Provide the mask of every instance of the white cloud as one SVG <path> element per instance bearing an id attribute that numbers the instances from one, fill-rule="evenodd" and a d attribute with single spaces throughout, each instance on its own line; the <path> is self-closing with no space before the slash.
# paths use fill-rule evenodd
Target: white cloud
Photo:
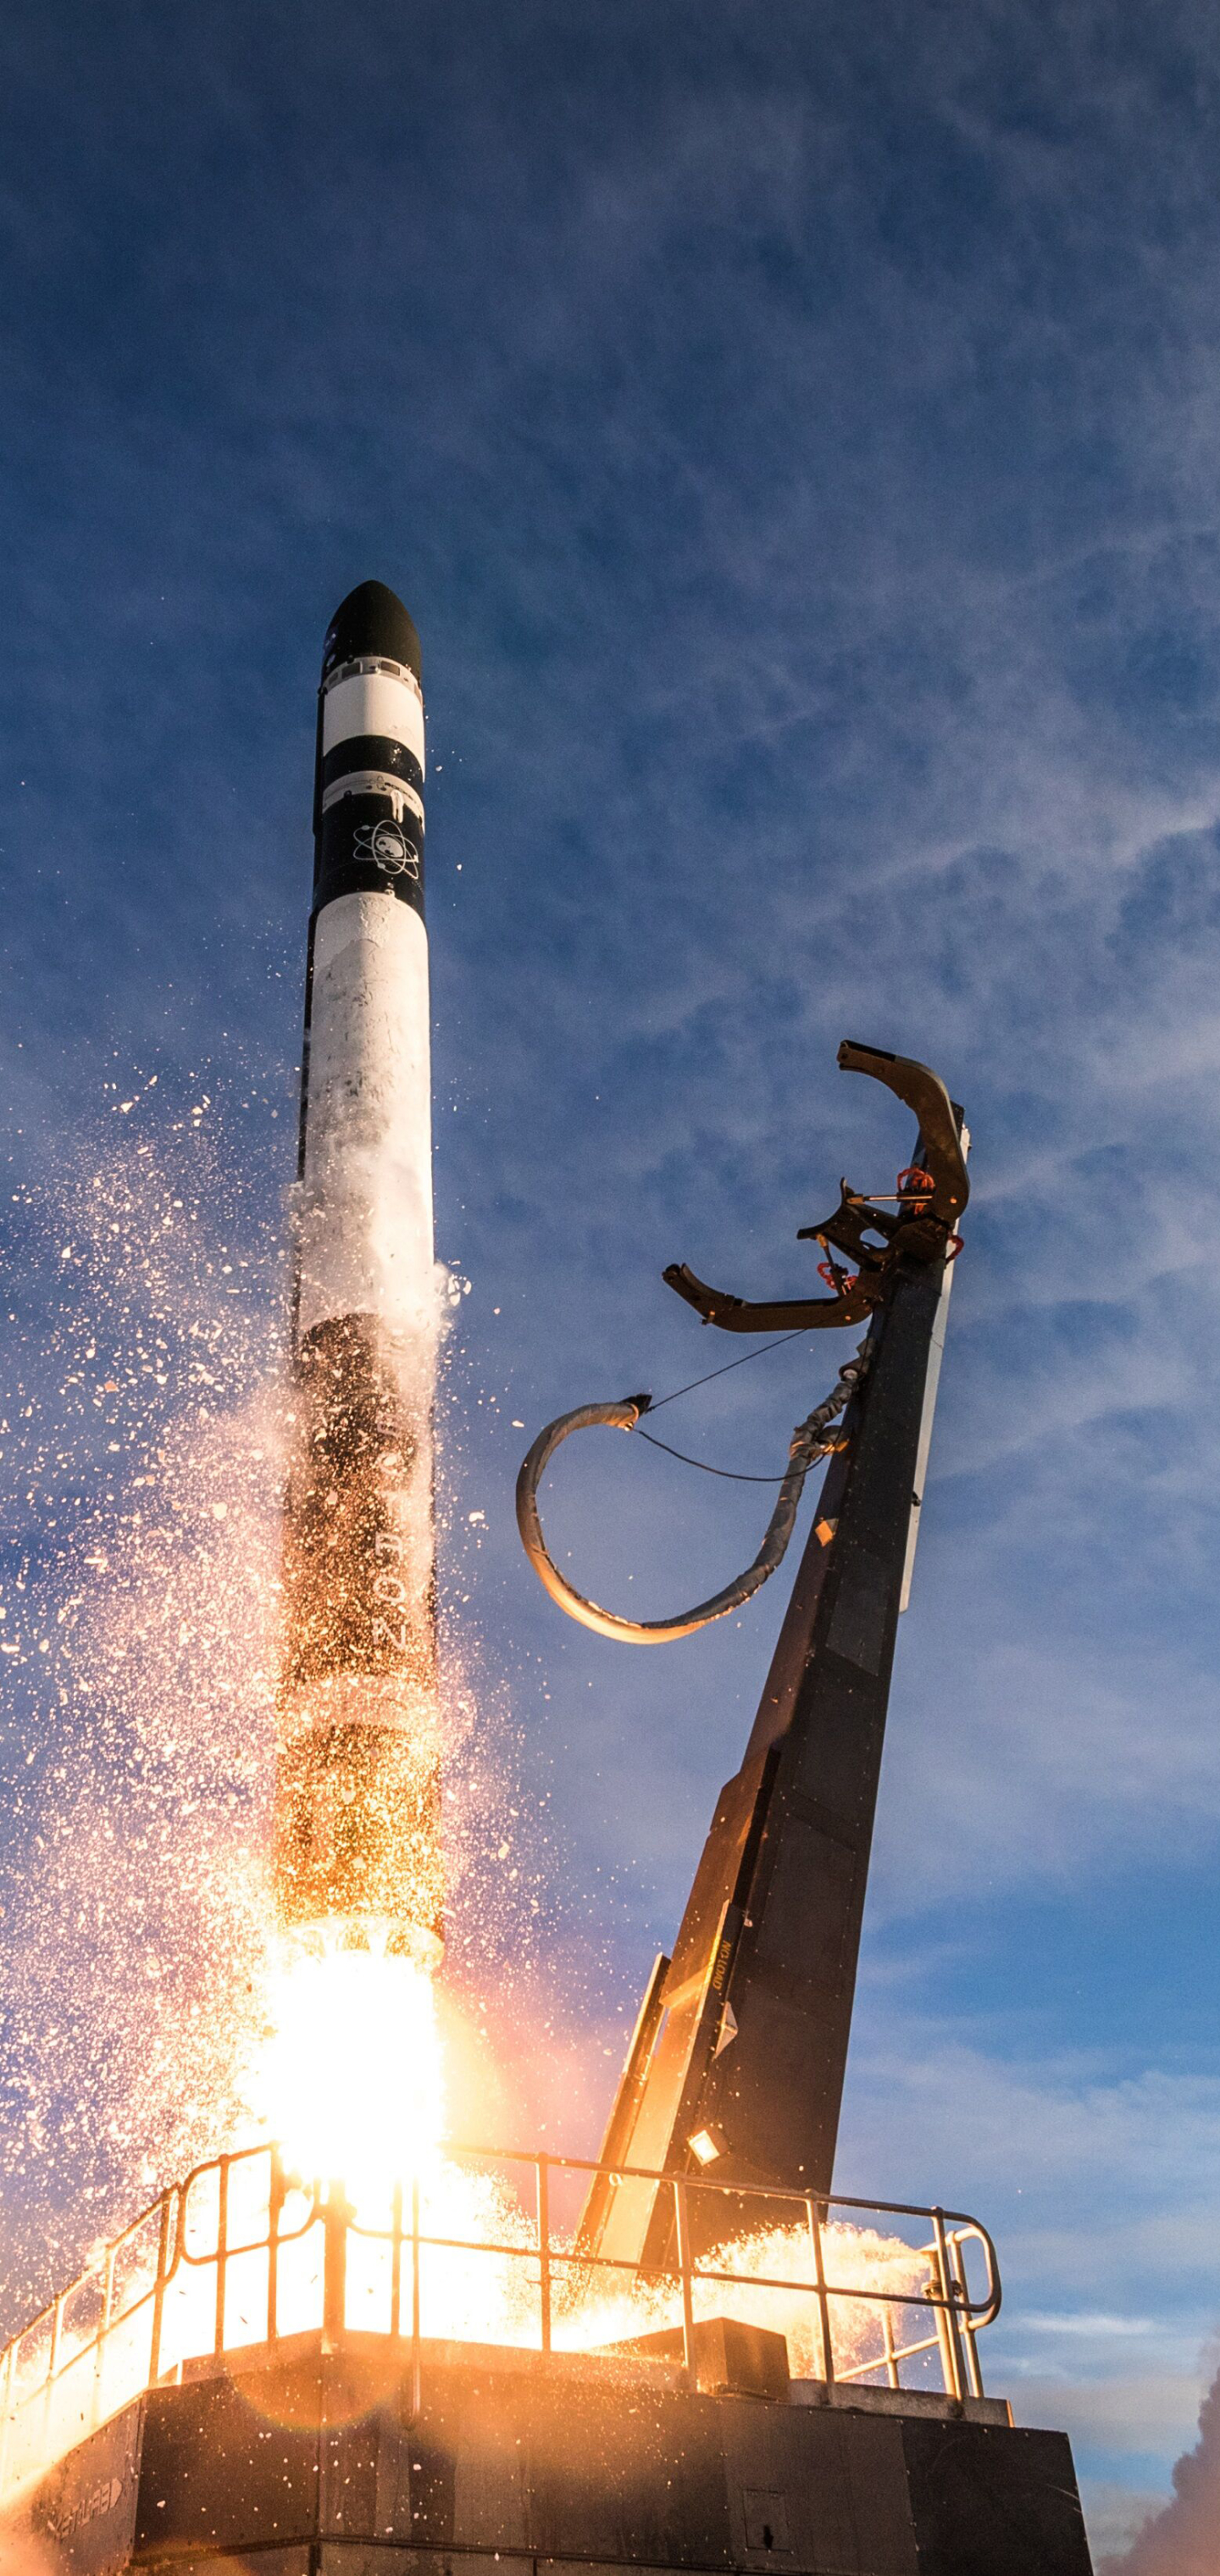
<path id="1" fill-rule="evenodd" d="M 1208 2382 L 1202 2369 L 1178 2374 L 1167 2372 L 1121 2375 L 1095 2380 L 1063 2376 L 1033 2376 L 1023 2379 L 1014 2395 L 1017 2422 L 1065 2430 L 1075 2444 L 1094 2446 L 1110 2453 L 1161 2454 L 1173 2459 L 1189 2444 L 1196 2428 L 1200 2403 Z"/>

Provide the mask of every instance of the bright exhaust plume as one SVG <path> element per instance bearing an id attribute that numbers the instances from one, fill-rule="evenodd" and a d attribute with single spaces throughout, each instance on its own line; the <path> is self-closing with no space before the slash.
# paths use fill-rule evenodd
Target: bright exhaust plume
<path id="1" fill-rule="evenodd" d="M 436 2176 L 444 2125 L 444 2079 L 433 1976 L 409 1958 L 336 1945 L 311 1953 L 283 1947 L 267 1987 L 270 2030 L 256 2074 L 252 2107 L 261 2129 L 279 2141 L 289 2170 L 309 2179 L 342 2178 L 355 2208 L 383 2199 L 397 2181 Z"/>

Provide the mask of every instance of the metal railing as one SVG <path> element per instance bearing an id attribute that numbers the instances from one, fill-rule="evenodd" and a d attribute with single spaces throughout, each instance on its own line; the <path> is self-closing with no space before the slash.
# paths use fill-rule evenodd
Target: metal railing
<path id="1" fill-rule="evenodd" d="M 952 2402 L 984 2395 L 976 2338 L 999 2312 L 1001 2289 L 993 2240 L 974 2218 L 933 2207 L 822 2197 L 605 2165 L 543 2152 L 447 2148 L 443 2173 L 470 2176 L 473 2191 L 438 2188 L 435 2177 L 398 2182 L 384 2194 L 385 2225 L 373 2225 L 351 2206 L 341 2183 L 301 2182 L 273 2145 L 228 2152 L 198 2167 L 103 2248 L 76 2281 L 11 2341 L 0 2360 L 0 2495 L 26 2483 L 146 2389 L 181 2375 L 183 2364 L 318 2332 L 327 2343 L 359 2331 L 387 2337 L 409 2354 L 413 2410 L 420 2410 L 426 2343 L 523 2345 L 541 2357 L 611 2353 L 635 2368 L 677 2365 L 697 2385 L 699 2313 L 776 2324 L 813 2366 L 805 2373 L 828 2399 L 836 2385 L 904 2387 L 903 2366 L 922 2365 Z M 589 2254 L 555 2225 L 554 2194 L 565 2178 L 597 2177 L 671 2197 L 673 2260 L 641 2286 L 620 2259 Z M 802 2271 L 765 2272 L 742 2260 L 752 2243 L 808 2254 Z M 475 2233 L 445 2217 L 456 2206 L 458 2220 L 489 2214 Z M 917 2223 L 917 2243 L 895 2236 L 892 2222 Z M 892 2223 L 888 2240 L 876 2237 L 877 2219 Z M 855 2279 L 834 2275 L 855 2261 Z"/>

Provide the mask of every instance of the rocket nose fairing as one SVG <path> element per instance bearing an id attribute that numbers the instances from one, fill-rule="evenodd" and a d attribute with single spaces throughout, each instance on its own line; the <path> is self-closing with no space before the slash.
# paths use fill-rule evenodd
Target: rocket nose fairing
<path id="1" fill-rule="evenodd" d="M 314 805 L 315 871 L 309 934 L 295 1221 L 291 1441 L 285 1509 L 283 1634 L 278 1693 L 277 1898 L 284 1928 L 412 1955 L 428 1966 L 440 1956 L 441 1900 L 434 1587 L 432 1421 L 437 1319 L 432 1216 L 428 957 L 423 905 L 424 721 L 418 636 L 404 606 L 383 584 L 366 582 L 343 601 L 326 636 L 319 699 Z"/>

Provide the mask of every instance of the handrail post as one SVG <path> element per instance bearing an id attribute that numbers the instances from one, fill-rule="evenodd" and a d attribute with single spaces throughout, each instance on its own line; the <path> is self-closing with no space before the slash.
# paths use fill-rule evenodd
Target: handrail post
<path id="1" fill-rule="evenodd" d="M 346 2272 L 348 2207 L 342 2181 L 332 2177 L 328 2183 L 323 2212 L 324 2246 L 323 2289 L 323 2349 L 333 2349 L 342 2336 L 346 2321 Z"/>
<path id="2" fill-rule="evenodd" d="M 948 2241 L 951 2261 L 955 2294 L 960 2295 L 960 2312 L 959 2317 L 965 2361 L 967 2387 L 970 2397 L 981 2398 L 984 2392 L 978 2356 L 974 2321 L 971 2311 L 969 2286 L 966 2276 L 963 2238 L 960 2230 L 954 2230 Z"/>
<path id="3" fill-rule="evenodd" d="M 390 2334 L 395 2341 L 401 2338 L 401 2287 L 403 2224 L 403 2185 L 400 2177 L 394 2184 L 392 2194 L 391 2229 L 391 2269 Z"/>
<path id="4" fill-rule="evenodd" d="M 418 2173 L 412 2176 L 411 2191 L 412 2297 L 411 2339 L 412 2343 L 412 2421 L 416 2421 L 421 2411 L 422 2395 L 420 2232 L 420 2189 Z"/>
<path id="5" fill-rule="evenodd" d="M 931 2212 L 934 2227 L 939 2299 L 936 2311 L 943 2375 L 947 2394 L 960 2408 L 964 2393 L 960 2330 L 943 2210 L 934 2206 Z"/>
<path id="6" fill-rule="evenodd" d="M 108 2243 L 105 2250 L 102 2271 L 102 2311 L 94 2348 L 93 2401 L 93 2430 L 97 2429 L 102 2420 L 103 2396 L 105 2373 L 105 2356 L 111 2321 L 114 2283 L 115 2249 L 113 2243 Z"/>
<path id="7" fill-rule="evenodd" d="M 50 2339 L 44 2391 L 43 2416 L 43 2446 L 45 2452 L 49 2446 L 51 2415 L 54 2384 L 57 2372 L 65 2293 L 61 2293 L 54 2302 L 52 2309 Z"/>
<path id="8" fill-rule="evenodd" d="M 168 2265 L 171 2195 L 168 2189 L 162 2196 L 160 2212 L 149 2360 L 149 2387 L 155 2387 L 160 2376 L 160 2368 L 164 2299 Z"/>
<path id="9" fill-rule="evenodd" d="M 227 2281 L 227 2247 L 229 2180 L 229 2158 L 223 2155 L 218 2162 L 217 2249 L 214 2332 L 214 2351 L 218 2356 L 224 2350 L 225 2316 Z"/>
<path id="10" fill-rule="evenodd" d="M 901 2388 L 900 2374 L 895 2356 L 892 2310 L 888 2297 L 883 2297 L 881 2312 L 883 2351 L 888 2385 L 893 2391 Z"/>
<path id="11" fill-rule="evenodd" d="M 830 2303 L 825 2276 L 822 2231 L 827 2203 L 818 2204 L 810 2195 L 806 2203 L 817 2302 L 818 2306 L 823 2367 L 822 2374 L 828 2398 L 835 2379 Z"/>
<path id="12" fill-rule="evenodd" d="M 277 2142 L 270 2149 L 268 2232 L 267 2338 L 270 2345 L 278 2339 L 278 2286 L 279 2232 L 286 2192 L 282 2156 Z"/>
<path id="13" fill-rule="evenodd" d="M 687 2184 L 683 2176 L 673 2177 L 676 2236 L 680 2277 L 682 2316 L 683 2365 L 691 2386 L 695 2385 L 694 2322 L 692 2287 L 692 2265 Z"/>
<path id="14" fill-rule="evenodd" d="M 540 2304 L 541 2348 L 544 2356 L 549 2356 L 552 2348 L 552 2290 L 549 2209 L 549 2159 L 544 2151 L 536 2157 L 536 2191 L 537 2235 L 540 2271 Z"/>

